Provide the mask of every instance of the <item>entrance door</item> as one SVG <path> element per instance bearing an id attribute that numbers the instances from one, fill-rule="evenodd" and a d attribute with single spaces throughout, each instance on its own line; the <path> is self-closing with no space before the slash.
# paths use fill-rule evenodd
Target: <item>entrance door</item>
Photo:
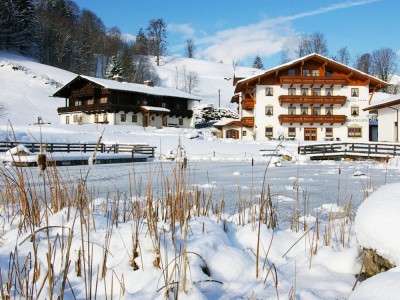
<path id="1" fill-rule="evenodd" d="M 143 127 L 147 127 L 148 126 L 148 122 L 149 118 L 147 114 L 143 114 Z"/>
<path id="2" fill-rule="evenodd" d="M 239 137 L 239 131 L 234 129 L 229 129 L 231 130 L 227 130 L 226 133 L 226 138 L 238 139 Z"/>
<path id="3" fill-rule="evenodd" d="M 317 139 L 317 128 L 304 128 L 304 140 L 307 141 L 316 141 Z"/>

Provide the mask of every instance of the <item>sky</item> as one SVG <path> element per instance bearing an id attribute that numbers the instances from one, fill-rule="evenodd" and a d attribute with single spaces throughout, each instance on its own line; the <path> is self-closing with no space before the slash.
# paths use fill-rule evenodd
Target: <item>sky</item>
<path id="1" fill-rule="evenodd" d="M 281 49 L 295 47 L 296 36 L 318 32 L 323 33 L 327 39 L 329 55 L 333 56 L 341 47 L 347 47 L 352 57 L 384 47 L 391 48 L 400 55 L 400 41 L 397 37 L 396 27 L 400 9 L 400 1 L 396 0 L 279 0 L 249 0 L 245 1 L 229 0 L 164 0 L 142 1 L 120 0 L 116 3 L 109 0 L 75 0 L 79 7 L 88 9 L 97 14 L 108 28 L 116 26 L 128 37 L 134 37 L 141 27 L 145 29 L 151 19 L 163 18 L 167 26 L 168 55 L 184 55 L 185 40 L 189 37 L 194 39 L 197 50 L 196 58 L 228 63 L 234 62 L 244 66 L 250 66 L 258 54 L 261 58 L 266 69 L 274 67 L 280 63 Z"/>

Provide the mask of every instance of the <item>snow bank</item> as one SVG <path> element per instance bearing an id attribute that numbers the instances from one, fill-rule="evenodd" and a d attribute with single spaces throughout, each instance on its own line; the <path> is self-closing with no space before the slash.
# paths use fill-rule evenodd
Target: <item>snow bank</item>
<path id="1" fill-rule="evenodd" d="M 400 265 L 400 217 L 400 183 L 395 183 L 386 185 L 381 187 L 365 200 L 360 206 L 357 213 L 355 221 L 355 228 L 359 244 L 364 248 L 375 249 L 379 255 L 389 260 L 396 265 Z"/>

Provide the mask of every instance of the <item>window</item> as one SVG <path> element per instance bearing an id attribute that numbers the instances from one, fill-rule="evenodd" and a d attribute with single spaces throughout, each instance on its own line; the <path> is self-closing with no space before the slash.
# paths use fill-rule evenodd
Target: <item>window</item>
<path id="1" fill-rule="evenodd" d="M 183 126 L 183 120 L 181 117 L 179 120 L 179 125 L 182 126 Z"/>
<path id="2" fill-rule="evenodd" d="M 103 122 L 107 122 L 106 123 L 108 122 L 107 115 L 108 114 L 103 114 Z"/>
<path id="3" fill-rule="evenodd" d="M 288 130 L 288 137 L 295 137 L 296 135 L 296 128 L 294 127 L 289 127 Z"/>
<path id="4" fill-rule="evenodd" d="M 295 76 L 295 69 L 289 69 L 288 71 L 288 75 L 291 76 Z"/>
<path id="5" fill-rule="evenodd" d="M 80 119 L 80 116 L 78 115 L 73 115 L 73 121 L 74 123 L 78 123 Z"/>
<path id="6" fill-rule="evenodd" d="M 332 77 L 333 76 L 333 72 L 329 70 L 326 70 L 325 75 L 327 77 Z"/>
<path id="7" fill-rule="evenodd" d="M 288 95 L 296 95 L 296 88 L 289 88 L 288 91 Z"/>
<path id="8" fill-rule="evenodd" d="M 273 106 L 266 106 L 265 109 L 265 115 L 270 116 L 274 115 L 273 114 Z"/>
<path id="9" fill-rule="evenodd" d="M 122 114 L 120 115 L 121 119 L 121 122 L 126 122 L 126 114 Z"/>
<path id="10" fill-rule="evenodd" d="M 82 104 L 82 100 L 76 100 L 75 102 L 75 106 L 81 106 Z"/>
<path id="11" fill-rule="evenodd" d="M 176 109 L 179 110 L 180 108 L 180 104 L 176 104 Z"/>
<path id="12" fill-rule="evenodd" d="M 144 106 L 147 105 L 148 101 L 147 103 L 147 100 L 143 100 L 142 102 L 142 106 L 143 104 Z"/>
<path id="13" fill-rule="evenodd" d="M 328 96 L 332 96 L 333 94 L 333 88 L 326 88 L 325 91 L 325 95 Z"/>
<path id="14" fill-rule="evenodd" d="M 94 103 L 94 99 L 91 99 L 87 100 L 87 105 L 93 105 Z"/>
<path id="15" fill-rule="evenodd" d="M 328 115 L 333 115 L 333 108 L 331 107 L 326 107 L 325 110 L 325 114 Z"/>
<path id="16" fill-rule="evenodd" d="M 334 128 L 329 127 L 325 128 L 325 137 L 333 137 L 333 129 Z"/>
<path id="17" fill-rule="evenodd" d="M 265 92 L 267 97 L 268 96 L 273 96 L 273 88 L 271 87 L 266 87 Z"/>
<path id="18" fill-rule="evenodd" d="M 107 97 L 102 97 L 104 98 L 100 98 L 100 103 L 102 104 L 107 103 Z"/>
<path id="19" fill-rule="evenodd" d="M 301 91 L 301 95 L 303 96 L 307 96 L 309 92 L 308 93 L 308 88 L 302 88 Z"/>
<path id="20" fill-rule="evenodd" d="M 357 88 L 351 88 L 351 97 L 359 97 L 359 89 Z"/>
<path id="21" fill-rule="evenodd" d="M 137 123 L 137 121 L 138 119 L 136 114 L 133 114 L 132 117 L 132 121 L 133 123 Z"/>
<path id="22" fill-rule="evenodd" d="M 99 123 L 99 116 L 100 115 L 96 114 L 94 116 L 94 123 Z"/>
<path id="23" fill-rule="evenodd" d="M 301 108 L 301 114 L 303 115 L 307 115 L 308 113 L 308 107 L 304 106 L 302 107 Z"/>
<path id="24" fill-rule="evenodd" d="M 314 106 L 313 109 L 313 115 L 321 115 L 321 107 L 318 107 Z"/>
<path id="25" fill-rule="evenodd" d="M 269 138 L 272 138 L 273 136 L 273 127 L 266 127 L 265 130 L 265 136 Z"/>
<path id="26" fill-rule="evenodd" d="M 310 72 L 309 74 L 309 70 L 302 70 L 302 76 L 309 76 Z"/>
<path id="27" fill-rule="evenodd" d="M 321 89 L 319 88 L 313 88 L 312 92 L 313 90 L 313 95 L 316 96 L 320 96 L 321 94 Z"/>
<path id="28" fill-rule="evenodd" d="M 247 136 L 247 131 L 245 130 L 243 130 L 242 134 L 243 136 Z"/>
<path id="29" fill-rule="evenodd" d="M 348 137 L 355 138 L 362 137 L 362 128 L 360 127 L 349 127 L 348 130 Z"/>
<path id="30" fill-rule="evenodd" d="M 312 76 L 319 76 L 319 70 L 312 70 Z"/>
<path id="31" fill-rule="evenodd" d="M 164 102 L 162 102 L 161 105 L 162 108 L 166 108 L 166 103 Z"/>
<path id="32" fill-rule="evenodd" d="M 296 108 L 294 107 L 288 107 L 288 114 L 291 115 L 296 115 Z"/>
<path id="33" fill-rule="evenodd" d="M 66 116 L 65 121 L 66 124 L 70 124 L 70 117 L 68 116 Z"/>
<path id="34" fill-rule="evenodd" d="M 355 117 L 358 116 L 359 116 L 359 107 L 357 106 L 352 106 L 351 109 L 351 116 Z"/>

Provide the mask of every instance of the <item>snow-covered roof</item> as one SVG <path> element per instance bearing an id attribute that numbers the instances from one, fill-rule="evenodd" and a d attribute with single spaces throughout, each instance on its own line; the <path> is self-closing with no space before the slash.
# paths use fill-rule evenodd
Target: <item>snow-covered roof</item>
<path id="1" fill-rule="evenodd" d="M 133 92 L 151 95 L 172 97 L 190 99 L 190 100 L 201 101 L 201 98 L 185 92 L 172 88 L 153 86 L 149 86 L 142 84 L 123 82 L 118 82 L 120 81 L 99 78 L 82 75 L 80 75 L 63 87 L 53 95 L 57 97 L 60 91 L 62 90 L 72 82 L 78 79 L 78 78 L 82 78 L 102 86 L 107 89 L 114 90 Z"/>
<path id="2" fill-rule="evenodd" d="M 267 75 L 276 71 L 280 69 L 295 65 L 305 60 L 315 57 L 322 59 L 329 62 L 330 63 L 347 69 L 351 71 L 359 74 L 375 81 L 379 83 L 384 87 L 388 86 L 390 84 L 380 79 L 363 72 L 351 67 L 336 61 L 330 58 L 321 55 L 317 53 L 312 53 L 310 54 L 302 57 L 289 62 L 285 63 L 273 68 L 267 70 L 260 74 L 256 74 L 252 76 L 242 79 L 237 82 L 237 88 L 236 86 L 235 93 L 237 90 L 238 85 L 239 87 L 239 84 L 247 81 L 253 79 L 257 78 L 264 75 Z"/>
<path id="3" fill-rule="evenodd" d="M 365 110 L 374 110 L 383 108 L 395 105 L 399 105 L 400 103 L 400 94 L 396 94 L 389 97 L 383 98 L 381 98 L 372 102 L 372 105 L 364 109 Z"/>
<path id="4" fill-rule="evenodd" d="M 160 107 L 146 106 L 141 106 L 141 108 L 147 111 L 151 111 L 164 112 L 169 113 L 170 111 L 169 109 Z"/>
<path id="5" fill-rule="evenodd" d="M 222 127 L 228 124 L 233 121 L 238 121 L 238 119 L 230 118 L 224 118 L 213 124 L 214 127 Z"/>

